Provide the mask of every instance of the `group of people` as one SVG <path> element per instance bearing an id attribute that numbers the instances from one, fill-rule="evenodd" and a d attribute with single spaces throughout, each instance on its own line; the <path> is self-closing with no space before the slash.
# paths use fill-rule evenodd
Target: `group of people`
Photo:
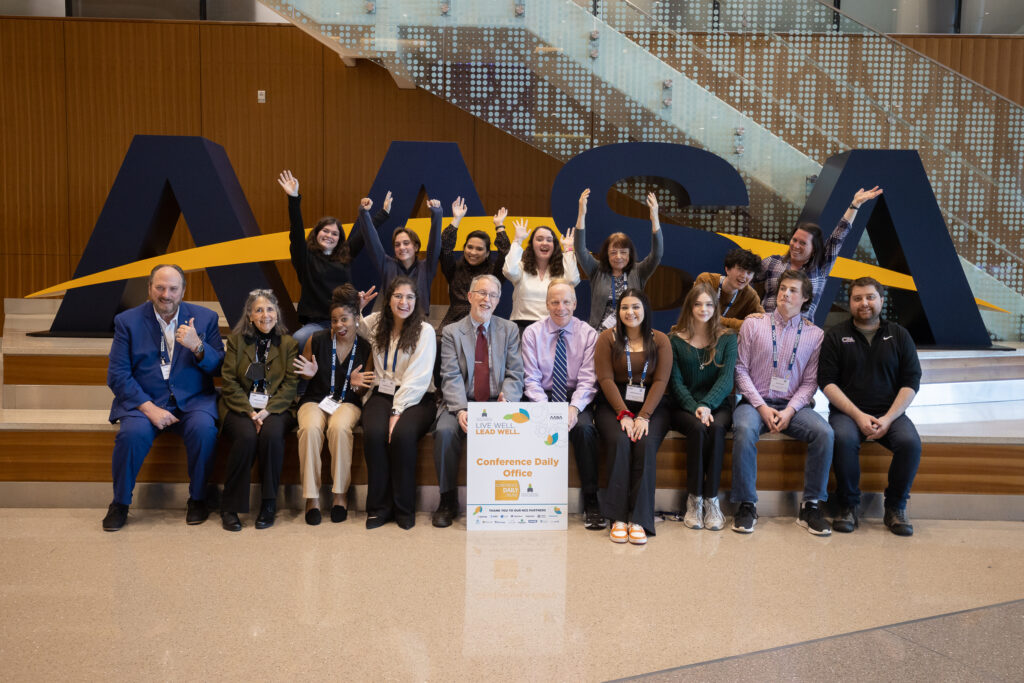
<path id="1" fill-rule="evenodd" d="M 756 523 L 757 440 L 765 432 L 781 432 L 808 443 L 803 498 L 797 522 L 816 535 L 852 531 L 859 525 L 859 447 L 864 440 L 876 440 L 894 452 L 885 499 L 885 525 L 900 536 L 913 533 L 905 508 L 920 456 L 920 440 L 905 412 L 918 389 L 921 374 L 914 345 L 904 328 L 881 318 L 884 288 L 868 277 L 853 282 L 850 289 L 851 319 L 825 333 L 808 320 L 856 211 L 882 190 L 860 190 L 827 242 L 816 224 L 795 227 L 787 254 L 763 260 L 741 248 L 727 253 L 723 273 L 700 273 L 685 298 L 678 321 L 667 334 L 652 328 L 652 308 L 642 288 L 662 260 L 663 243 L 655 194 L 648 195 L 653 245 L 644 260 L 627 234 L 613 233 L 593 256 L 585 239 L 588 190 L 581 194 L 577 223 L 563 238 L 554 228 L 513 221 L 514 236 L 506 235 L 504 207 L 494 216 L 496 256 L 487 231 L 469 232 L 460 258 L 454 250 L 466 203 L 458 197 L 452 205 L 452 222 L 442 231 L 441 202 L 429 199 L 431 222 L 425 260 L 417 234 L 403 226 L 392 232 L 392 253 L 385 252 L 377 229 L 390 211 L 390 192 L 375 216 L 370 198 L 361 200 L 357 225 L 346 239 L 337 218 L 324 217 L 305 235 L 298 180 L 287 170 L 277 179 L 288 196 L 292 261 L 301 284 L 298 331 L 288 335 L 273 291 L 253 290 L 233 331 L 223 342 L 214 312 L 184 301 L 185 277 L 178 265 L 156 266 L 149 277 L 149 301 L 117 315 L 107 380 L 115 396 L 109 420 L 120 423 L 112 460 L 114 497 L 102 526 L 112 532 L 124 526 L 138 472 L 157 434 L 180 430 L 187 450 L 190 482 L 186 521 L 195 525 L 207 520 L 206 485 L 218 436 L 229 444 L 220 514 L 224 530 L 239 531 L 249 508 L 251 470 L 259 462 L 261 500 L 254 527 L 273 526 L 287 435 L 296 429 L 306 524 L 321 524 L 321 451 L 326 436 L 331 465 L 331 522 L 346 520 L 355 427 L 360 426 L 367 469 L 366 528 L 373 529 L 393 521 L 404 530 L 415 525 L 417 451 L 420 438 L 431 430 L 440 502 L 432 517 L 433 526 L 449 527 L 459 515 L 457 476 L 465 452 L 469 401 L 548 401 L 568 404 L 569 436 L 580 476 L 585 527 L 609 530 L 612 542 L 643 545 L 653 533 L 657 452 L 670 428 L 686 435 L 687 471 L 686 527 L 721 530 L 726 524 L 718 499 L 726 432 L 733 431 L 731 500 L 736 506 L 732 530 L 751 533 Z M 428 323 L 430 286 L 439 265 L 448 282 L 449 309 L 437 331 Z M 379 275 L 380 288 L 358 291 L 351 282 L 351 262 L 365 247 Z M 592 304 L 586 321 L 575 316 L 581 266 L 591 285 Z M 836 472 L 838 513 L 829 523 L 822 509 L 830 467 Z M 495 316 L 505 278 L 514 285 L 511 320 Z M 828 422 L 812 410 L 812 396 L 820 384 L 831 404 Z M 602 452 L 607 462 L 607 486 L 599 492 L 598 461 Z M 212 382 L 218 372 L 224 381 L 218 398 Z M 750 285 L 764 281 L 763 298 Z"/>

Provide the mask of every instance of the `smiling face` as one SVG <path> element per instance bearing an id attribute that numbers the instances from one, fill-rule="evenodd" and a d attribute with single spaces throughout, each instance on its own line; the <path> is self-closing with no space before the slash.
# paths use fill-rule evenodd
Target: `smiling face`
<path id="1" fill-rule="evenodd" d="M 701 293 L 693 304 L 692 309 L 692 313 L 695 320 L 702 324 L 706 324 L 713 317 L 716 305 L 711 296 L 706 293 Z"/>
<path id="2" fill-rule="evenodd" d="M 632 329 L 640 327 L 644 319 L 644 308 L 640 298 L 629 296 L 623 298 L 619 305 L 619 315 L 620 319 L 627 328 Z"/>
<path id="3" fill-rule="evenodd" d="M 337 223 L 328 223 L 321 228 L 316 237 L 317 244 L 321 247 L 326 254 L 330 254 L 337 246 L 339 242 L 341 233 Z"/>
<path id="4" fill-rule="evenodd" d="M 725 274 L 726 280 L 722 290 L 736 291 L 740 290 L 747 286 L 752 281 L 754 274 L 752 271 L 746 270 L 739 266 L 728 267 Z"/>
<path id="5" fill-rule="evenodd" d="M 546 299 L 546 306 L 552 321 L 559 327 L 564 327 L 570 323 L 576 306 L 576 299 L 574 290 L 570 285 L 559 284 L 549 287 Z"/>
<path id="6" fill-rule="evenodd" d="M 853 286 L 850 291 L 850 309 L 856 326 L 868 328 L 876 327 L 879 323 L 883 302 L 883 298 L 874 285 Z"/>
<path id="7" fill-rule="evenodd" d="M 416 258 L 417 249 L 415 244 L 407 231 L 400 231 L 394 238 L 393 245 L 395 258 L 408 268 Z"/>
<path id="8" fill-rule="evenodd" d="M 800 280 L 792 279 L 782 279 L 779 284 L 777 298 L 777 309 L 784 318 L 789 319 L 800 313 L 804 303 L 808 301 L 808 297 L 804 296 L 803 286 Z"/>
<path id="9" fill-rule="evenodd" d="M 628 246 L 621 244 L 616 244 L 609 247 L 608 252 L 608 261 L 614 275 L 621 275 L 622 271 L 628 266 L 630 257 L 630 250 Z"/>
<path id="10" fill-rule="evenodd" d="M 493 314 L 494 309 L 498 304 L 500 297 L 500 288 L 488 279 L 477 279 L 466 297 L 471 305 L 471 315 L 477 323 L 486 323 Z"/>
<path id="11" fill-rule="evenodd" d="M 268 334 L 273 330 L 277 323 L 278 319 L 278 314 L 277 307 L 265 297 L 257 297 L 253 303 L 250 313 L 249 319 L 258 330 L 264 334 Z"/>
<path id="12" fill-rule="evenodd" d="M 801 266 L 809 261 L 813 255 L 813 238 L 810 233 L 802 229 L 798 229 L 794 233 L 789 243 L 790 249 L 789 253 L 791 265 L 795 267 Z"/>
<path id="13" fill-rule="evenodd" d="M 554 250 L 554 238 L 552 232 L 547 228 L 543 227 L 535 230 L 531 238 L 531 247 L 537 260 L 543 262 L 549 260 Z"/>
<path id="14" fill-rule="evenodd" d="M 389 304 L 392 314 L 395 320 L 405 320 L 413 313 L 416 305 L 416 294 L 411 286 L 403 284 L 398 286 L 392 294 Z"/>
<path id="15" fill-rule="evenodd" d="M 350 340 L 354 340 L 357 323 L 357 317 L 355 311 L 347 307 L 341 306 L 331 309 L 331 329 L 338 342 L 345 342 Z"/>
<path id="16" fill-rule="evenodd" d="M 484 241 L 477 237 L 467 239 L 464 246 L 463 257 L 466 263 L 471 266 L 476 266 L 483 262 L 487 256 L 487 248 Z"/>
<path id="17" fill-rule="evenodd" d="M 149 287 L 149 298 L 158 314 L 165 319 L 171 319 L 177 311 L 183 297 L 185 284 L 178 271 L 170 267 L 163 267 L 153 274 Z"/>

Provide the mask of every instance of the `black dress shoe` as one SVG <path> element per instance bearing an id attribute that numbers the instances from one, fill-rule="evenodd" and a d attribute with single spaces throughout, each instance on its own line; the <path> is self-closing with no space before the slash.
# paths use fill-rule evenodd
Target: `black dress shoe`
<path id="1" fill-rule="evenodd" d="M 394 518 L 389 514 L 377 514 L 375 515 L 369 515 L 365 523 L 366 529 L 370 530 L 378 528 L 388 523 Z"/>
<path id="2" fill-rule="evenodd" d="M 415 517 L 414 516 L 410 517 L 397 517 L 396 522 L 399 527 L 404 530 L 409 530 L 415 526 Z"/>
<path id="3" fill-rule="evenodd" d="M 122 528 L 126 522 L 129 506 L 112 502 L 108 507 L 108 511 L 102 522 L 103 530 L 111 532 L 116 531 Z"/>
<path id="4" fill-rule="evenodd" d="M 201 524 L 206 521 L 209 515 L 209 511 L 206 505 L 205 501 L 200 501 L 189 498 L 187 502 L 186 521 L 187 525 L 196 525 Z"/>
<path id="5" fill-rule="evenodd" d="M 347 517 L 347 510 L 345 506 L 337 505 L 332 506 L 330 515 L 332 523 L 340 523 L 346 521 Z"/>
<path id="6" fill-rule="evenodd" d="M 241 531 L 243 525 L 242 524 L 237 514 L 233 512 L 223 511 L 221 513 L 222 526 L 225 531 L 236 532 Z"/>
<path id="7" fill-rule="evenodd" d="M 254 525 L 256 529 L 263 529 L 268 528 L 274 525 L 276 512 L 276 500 L 271 499 L 263 501 Z"/>
<path id="8" fill-rule="evenodd" d="M 431 520 L 434 527 L 443 528 L 451 526 L 454 518 L 453 512 L 449 506 L 442 502 L 438 509 L 433 512 Z"/>
<path id="9" fill-rule="evenodd" d="M 306 511 L 305 516 L 305 520 L 308 525 L 315 526 L 320 524 L 322 520 L 322 516 L 319 508 L 313 508 Z"/>

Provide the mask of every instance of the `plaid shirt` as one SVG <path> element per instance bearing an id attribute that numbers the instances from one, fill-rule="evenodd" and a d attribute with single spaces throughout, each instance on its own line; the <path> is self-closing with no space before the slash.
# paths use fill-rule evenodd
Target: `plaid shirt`
<path id="1" fill-rule="evenodd" d="M 853 225 L 841 218 L 838 224 L 824 245 L 824 258 L 819 268 L 812 268 L 810 263 L 805 264 L 801 269 L 807 274 L 812 284 L 813 293 L 810 307 L 803 315 L 808 318 L 813 319 L 825 282 L 837 259 L 840 250 L 846 237 Z M 766 313 L 775 311 L 779 282 L 783 273 L 790 268 L 788 252 L 784 255 L 771 255 L 762 261 L 762 272 L 757 276 L 756 281 L 764 281 L 765 297 L 762 303 Z"/>

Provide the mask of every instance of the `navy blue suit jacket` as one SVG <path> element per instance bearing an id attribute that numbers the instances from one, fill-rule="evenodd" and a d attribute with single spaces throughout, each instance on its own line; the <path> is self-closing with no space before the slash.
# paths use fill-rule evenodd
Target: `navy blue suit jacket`
<path id="1" fill-rule="evenodd" d="M 175 342 L 169 379 L 163 380 L 160 364 L 160 340 L 162 335 L 151 301 L 146 302 L 115 316 L 115 332 L 109 358 L 107 383 L 114 394 L 109 420 L 113 423 L 122 417 L 130 415 L 145 417 L 137 407 L 149 400 L 159 407 L 168 409 L 172 392 L 178 408 L 184 411 L 205 411 L 215 419 L 218 415 L 213 379 L 219 372 L 224 356 L 224 350 L 216 313 L 207 308 L 184 302 L 179 305 L 178 324 L 185 324 L 194 317 L 194 326 L 204 342 L 203 360 L 197 360 L 192 351 Z"/>

